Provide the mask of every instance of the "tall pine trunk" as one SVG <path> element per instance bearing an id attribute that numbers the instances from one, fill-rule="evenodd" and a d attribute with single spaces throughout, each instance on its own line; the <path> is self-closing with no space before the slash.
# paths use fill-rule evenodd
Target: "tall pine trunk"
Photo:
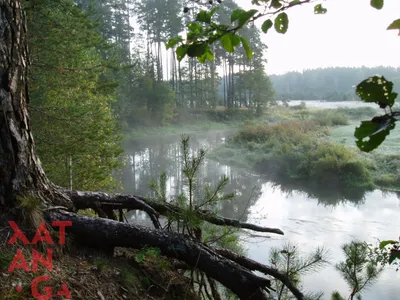
<path id="1" fill-rule="evenodd" d="M 35 153 L 35 148 L 28 111 L 27 73 L 29 64 L 26 37 L 26 21 L 21 9 L 21 0 L 0 0 L 0 117 L 0 206 L 13 207 L 17 196 L 21 196 L 33 192 L 44 201 L 51 199 L 65 206 L 71 206 L 64 196 L 56 190 L 47 178 Z"/>

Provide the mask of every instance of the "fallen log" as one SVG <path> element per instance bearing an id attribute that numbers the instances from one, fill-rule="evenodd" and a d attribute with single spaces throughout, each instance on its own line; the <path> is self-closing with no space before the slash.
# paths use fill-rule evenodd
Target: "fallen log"
<path id="1" fill-rule="evenodd" d="M 100 192 L 86 192 L 65 190 L 64 193 L 68 195 L 73 202 L 76 208 L 81 209 L 85 209 L 89 208 L 96 209 L 99 207 L 105 207 L 115 209 L 120 209 L 143 210 L 151 217 L 154 225 L 156 216 L 161 215 L 167 216 L 171 214 L 183 214 L 183 211 L 179 208 L 171 204 L 152 201 L 139 196 L 116 194 L 108 194 Z M 248 229 L 259 232 L 272 233 L 283 235 L 283 231 L 277 228 L 264 227 L 253 224 L 242 222 L 236 220 L 215 215 L 206 210 L 201 210 L 196 212 L 198 217 L 212 224 L 226 226 Z M 158 228 L 156 224 L 154 228 Z"/>
<path id="2" fill-rule="evenodd" d="M 270 287 L 270 280 L 256 275 L 244 267 L 217 253 L 208 247 L 191 239 L 187 236 L 181 234 L 118 222 L 113 220 L 102 218 L 93 218 L 59 210 L 49 210 L 45 212 L 46 221 L 72 221 L 72 226 L 66 228 L 68 232 L 79 238 L 99 247 L 121 247 L 141 249 L 146 246 L 159 248 L 162 254 L 168 257 L 177 259 L 186 263 L 194 268 L 198 269 L 217 281 L 236 294 L 240 299 L 253 300 L 264 300 L 268 299 L 265 291 Z"/>

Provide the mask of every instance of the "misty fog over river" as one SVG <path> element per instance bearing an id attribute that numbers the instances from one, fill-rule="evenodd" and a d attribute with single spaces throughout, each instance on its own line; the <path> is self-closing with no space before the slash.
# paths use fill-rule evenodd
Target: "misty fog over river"
<path id="1" fill-rule="evenodd" d="M 396 239 L 399 234 L 400 193 L 388 192 L 377 190 L 365 193 L 343 193 L 339 191 L 324 191 L 322 186 L 320 191 L 309 190 L 287 183 L 274 183 L 250 170 L 222 164 L 207 158 L 200 171 L 198 186 L 202 186 L 206 183 L 215 184 L 222 175 L 227 175 L 229 179 L 225 192 L 233 192 L 237 195 L 234 200 L 221 204 L 221 215 L 227 217 L 270 227 L 278 227 L 284 231 L 284 236 L 263 234 L 249 235 L 244 233 L 241 240 L 247 252 L 247 256 L 260 262 L 268 264 L 270 247 L 277 247 L 287 242 L 299 245 L 305 255 L 320 245 L 330 250 L 330 264 L 320 271 L 301 277 L 305 290 L 315 292 L 321 291 L 325 293 L 323 299 L 329 299 L 332 291 L 337 290 L 346 296 L 350 294 L 347 285 L 334 268 L 334 264 L 343 259 L 341 245 L 354 239 L 363 240 L 376 244 L 378 239 Z M 130 160 L 124 170 L 124 192 L 146 196 L 149 192 L 148 183 L 153 178 L 157 178 L 163 170 L 168 175 L 167 186 L 168 194 L 172 197 L 182 191 L 181 154 L 179 136 L 140 140 L 124 145 Z M 387 267 L 377 282 L 370 287 L 363 297 L 364 300 L 381 299 L 399 299 L 400 289 L 399 280 L 400 276 L 393 267 Z M 202 147 L 209 151 L 222 144 L 229 132 L 214 132 L 191 134 L 190 143 L 192 150 L 196 151 Z M 141 212 L 133 212 L 130 216 L 130 221 L 151 225 L 146 216 Z M 327 103 L 331 108 L 332 103 Z"/>

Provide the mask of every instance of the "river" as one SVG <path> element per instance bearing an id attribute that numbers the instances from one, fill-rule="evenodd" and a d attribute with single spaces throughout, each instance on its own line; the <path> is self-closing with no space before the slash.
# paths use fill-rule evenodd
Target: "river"
<path id="1" fill-rule="evenodd" d="M 199 174 L 199 186 L 209 183 L 213 184 L 224 174 L 228 176 L 229 183 L 225 191 L 237 194 L 234 201 L 224 203 L 221 207 L 221 214 L 226 217 L 235 218 L 270 227 L 278 227 L 285 232 L 285 236 L 268 235 L 264 237 L 243 235 L 242 242 L 250 258 L 268 264 L 268 257 L 271 247 L 277 247 L 289 241 L 298 245 L 305 255 L 318 246 L 323 246 L 330 251 L 330 264 L 320 271 L 301 277 L 305 290 L 315 292 L 324 291 L 324 299 L 330 299 L 330 295 L 333 290 L 339 290 L 345 297 L 349 295 L 348 287 L 333 266 L 344 258 L 340 245 L 355 239 L 376 243 L 378 239 L 393 239 L 399 236 L 400 194 L 378 190 L 366 193 L 354 194 L 341 191 L 313 191 L 286 184 L 273 184 L 263 177 L 248 170 L 222 164 L 207 158 Z M 181 166 L 179 137 L 166 137 L 150 140 L 133 142 L 125 147 L 130 160 L 125 169 L 123 178 L 124 192 L 141 195 L 149 195 L 148 182 L 159 175 L 161 171 L 166 171 L 168 176 L 167 185 L 168 194 L 171 197 L 181 190 Z M 399 299 L 400 289 L 399 281 L 400 277 L 393 267 L 387 267 L 377 281 L 363 295 L 364 300 L 382 299 L 391 300 Z M 191 150 L 196 151 L 202 147 L 211 150 L 224 142 L 226 133 L 221 132 L 191 134 Z M 149 222 L 143 213 L 137 212 L 130 215 L 131 221 L 147 225 Z M 330 108 L 332 103 L 327 103 Z"/>

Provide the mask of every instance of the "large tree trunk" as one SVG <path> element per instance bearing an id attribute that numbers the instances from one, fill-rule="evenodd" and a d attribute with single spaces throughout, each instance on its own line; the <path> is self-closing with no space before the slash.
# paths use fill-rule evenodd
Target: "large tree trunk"
<path id="1" fill-rule="evenodd" d="M 28 114 L 27 71 L 28 61 L 26 37 L 26 23 L 22 13 L 20 1 L 12 0 L 0 0 L 0 179 L 0 206 L 14 207 L 16 197 L 36 193 L 36 197 L 48 200 L 50 195 L 54 204 L 71 207 L 71 202 L 51 184 L 45 175 L 39 160 L 35 154 L 34 143 L 30 127 L 30 122 Z"/>

